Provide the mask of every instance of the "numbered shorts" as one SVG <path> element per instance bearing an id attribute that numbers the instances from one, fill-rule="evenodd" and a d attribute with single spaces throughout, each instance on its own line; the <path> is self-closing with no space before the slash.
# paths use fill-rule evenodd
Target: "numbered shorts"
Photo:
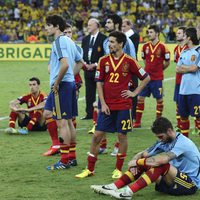
<path id="1" fill-rule="evenodd" d="M 189 176 L 184 173 L 178 171 L 177 175 L 174 180 L 173 184 L 169 186 L 165 183 L 164 179 L 162 178 L 159 184 L 156 184 L 155 189 L 157 191 L 165 193 L 172 195 L 178 196 L 181 195 L 189 195 L 193 194 L 197 191 L 197 187 L 196 186 Z"/>
<path id="2" fill-rule="evenodd" d="M 179 107 L 178 109 L 181 117 L 188 117 L 189 115 L 197 117 L 200 117 L 200 96 L 199 94 L 187 95 L 183 95 L 179 94 L 179 98 L 178 101 Z"/>
<path id="3" fill-rule="evenodd" d="M 57 120 L 64 119 L 73 119 L 71 118 L 77 116 L 77 102 L 76 93 L 75 82 L 61 82 L 59 85 L 59 89 L 57 94 L 55 94 L 51 91 L 47 99 L 44 110 L 48 110 L 53 112 L 53 118 Z"/>
<path id="4" fill-rule="evenodd" d="M 111 112 L 110 115 L 107 115 L 101 112 L 99 112 L 97 121 L 97 125 L 96 130 L 98 131 L 109 132 L 114 133 L 114 132 L 126 134 L 127 132 L 131 131 L 132 124 L 130 114 L 131 116 L 131 111 L 129 110 L 122 110 L 118 111 L 109 111 Z"/>
<path id="5" fill-rule="evenodd" d="M 31 130 L 32 131 L 46 131 L 47 130 L 47 126 L 46 126 L 45 122 L 42 124 L 41 124 L 38 122 L 36 122 L 33 126 Z M 27 116 L 26 114 L 24 119 L 21 123 L 18 121 L 19 128 L 20 126 L 21 128 L 24 127 L 26 127 L 31 119 L 29 116 Z"/>
<path id="6" fill-rule="evenodd" d="M 156 80 L 154 81 L 150 81 L 141 92 L 139 95 L 139 96 L 146 97 L 150 97 L 151 93 L 155 99 L 161 99 L 163 96 L 163 91 L 162 80 Z"/>

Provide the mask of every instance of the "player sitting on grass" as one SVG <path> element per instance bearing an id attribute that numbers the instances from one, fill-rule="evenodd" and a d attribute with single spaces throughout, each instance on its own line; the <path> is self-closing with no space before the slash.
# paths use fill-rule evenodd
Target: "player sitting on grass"
<path id="1" fill-rule="evenodd" d="M 34 111 L 30 112 L 28 116 L 26 113 L 16 111 L 20 108 L 20 105 L 25 104 L 26 104 L 28 108 L 31 108 L 44 101 L 46 97 L 46 95 L 40 91 L 40 81 L 37 77 L 33 77 L 29 79 L 29 81 L 30 93 L 29 93 L 14 100 L 10 101 L 10 106 L 11 112 L 9 116 L 10 117 L 9 122 L 9 128 L 6 128 L 5 131 L 6 133 L 15 134 L 28 134 L 28 131 L 45 131 L 46 129 L 45 120 L 42 115 L 43 111 L 42 110 Z M 15 125 L 17 120 L 18 120 L 18 124 L 20 128 L 21 129 L 15 130 Z"/>
<path id="2" fill-rule="evenodd" d="M 152 131 L 159 140 L 154 145 L 147 149 L 135 155 L 132 160 L 128 163 L 129 168 L 120 179 L 119 179 L 113 183 L 106 185 L 92 185 L 91 189 L 98 193 L 109 195 L 118 199 L 132 199 L 132 196 L 138 191 L 152 183 L 156 181 L 155 190 L 157 191 L 165 193 L 172 195 L 190 195 L 195 193 L 200 186 L 200 175 L 199 171 L 200 161 L 200 153 L 195 144 L 188 138 L 178 132 L 174 132 L 171 122 L 167 119 L 162 117 L 155 120 L 152 126 Z"/>

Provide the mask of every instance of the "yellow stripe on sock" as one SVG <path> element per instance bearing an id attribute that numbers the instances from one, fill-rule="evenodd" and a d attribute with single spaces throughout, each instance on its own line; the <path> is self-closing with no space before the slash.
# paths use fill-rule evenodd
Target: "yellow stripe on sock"
<path id="1" fill-rule="evenodd" d="M 143 113 L 143 110 L 136 110 L 136 112 L 141 113 Z"/>
<path id="2" fill-rule="evenodd" d="M 55 100 L 55 105 L 57 118 L 58 120 L 62 119 L 61 114 L 60 107 L 59 96 L 56 92 L 56 94 L 54 94 Z"/>
<path id="3" fill-rule="evenodd" d="M 65 154 L 69 153 L 69 150 L 60 150 L 61 153 L 65 153 Z"/>
<path id="4" fill-rule="evenodd" d="M 188 130 L 181 130 L 181 133 L 188 133 L 190 131 Z"/>
<path id="5" fill-rule="evenodd" d="M 75 147 L 73 148 L 70 147 L 70 151 L 75 151 L 77 149 Z"/>
<path id="6" fill-rule="evenodd" d="M 127 171 L 123 174 L 125 174 L 129 177 L 132 182 L 135 180 L 135 179 L 131 172 L 129 171 Z"/>
<path id="7" fill-rule="evenodd" d="M 151 184 L 151 179 L 145 174 L 143 174 L 142 177 L 145 181 L 147 184 L 147 185 Z"/>

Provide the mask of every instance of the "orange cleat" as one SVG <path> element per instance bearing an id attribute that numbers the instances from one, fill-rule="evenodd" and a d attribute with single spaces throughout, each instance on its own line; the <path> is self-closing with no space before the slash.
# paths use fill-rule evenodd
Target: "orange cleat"
<path id="1" fill-rule="evenodd" d="M 50 156 L 60 153 L 60 146 L 58 145 L 54 146 L 51 146 L 48 150 L 47 152 L 43 153 L 43 156 Z"/>

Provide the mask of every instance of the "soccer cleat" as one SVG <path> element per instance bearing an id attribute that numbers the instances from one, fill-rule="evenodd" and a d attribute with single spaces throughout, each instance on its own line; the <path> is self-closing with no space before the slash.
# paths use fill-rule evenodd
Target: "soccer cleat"
<path id="1" fill-rule="evenodd" d="M 77 160 L 75 159 L 69 161 L 70 166 L 72 166 L 73 167 L 78 165 Z"/>
<path id="2" fill-rule="evenodd" d="M 91 185 L 90 188 L 95 192 L 99 194 L 104 194 L 108 195 L 110 190 L 116 190 L 117 188 L 113 182 L 112 184 L 106 185 Z"/>
<path id="3" fill-rule="evenodd" d="M 47 170 L 61 170 L 70 168 L 70 164 L 69 163 L 65 164 L 60 161 L 57 162 L 57 163 L 51 166 L 49 166 L 48 165 Z"/>
<path id="4" fill-rule="evenodd" d="M 139 123 L 134 123 L 133 126 L 133 128 L 141 128 L 141 124 Z"/>
<path id="5" fill-rule="evenodd" d="M 88 131 L 88 134 L 94 134 L 95 130 L 95 126 L 96 128 L 95 124 L 92 129 Z"/>
<path id="6" fill-rule="evenodd" d="M 108 191 L 108 195 L 110 195 L 110 196 L 115 198 L 118 199 L 131 200 L 132 198 L 133 193 L 129 187 L 127 186 L 126 186 L 122 188 L 117 190 L 110 190 Z"/>
<path id="7" fill-rule="evenodd" d="M 114 147 L 114 148 L 110 155 L 113 156 L 117 156 L 118 152 L 119 149 L 116 147 Z"/>
<path id="8" fill-rule="evenodd" d="M 122 175 L 122 171 L 121 171 L 117 169 L 115 169 L 112 173 L 112 178 L 115 179 L 119 179 Z"/>
<path id="9" fill-rule="evenodd" d="M 107 154 L 107 148 L 99 148 L 99 154 Z"/>
<path id="10" fill-rule="evenodd" d="M 18 133 L 22 135 L 27 135 L 28 133 L 28 129 L 26 127 L 22 127 L 24 128 L 18 129 Z"/>
<path id="11" fill-rule="evenodd" d="M 17 130 L 11 127 L 9 127 L 5 129 L 5 133 L 12 134 L 17 134 L 18 133 Z"/>
<path id="12" fill-rule="evenodd" d="M 77 178 L 85 178 L 91 176 L 95 175 L 94 174 L 94 172 L 89 171 L 91 170 L 86 169 L 82 171 L 83 172 L 74 176 Z"/>
<path id="13" fill-rule="evenodd" d="M 44 154 L 43 152 L 43 156 L 50 156 L 60 153 L 60 146 L 58 145 L 54 145 L 56 146 L 51 146 Z"/>

